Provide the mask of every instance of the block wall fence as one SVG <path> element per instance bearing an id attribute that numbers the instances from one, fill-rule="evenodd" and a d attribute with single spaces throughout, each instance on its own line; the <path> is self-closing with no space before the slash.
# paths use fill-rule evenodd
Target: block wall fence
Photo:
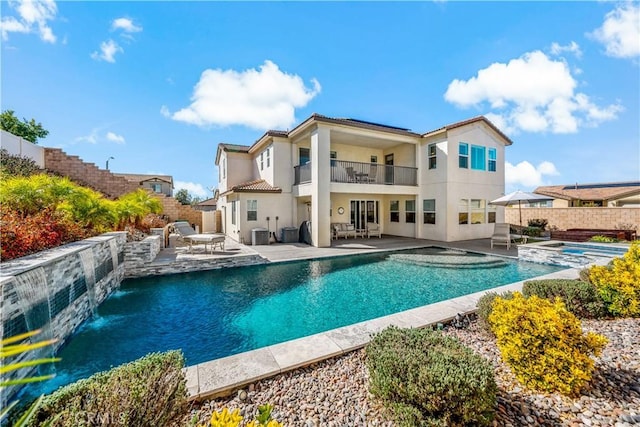
<path id="1" fill-rule="evenodd" d="M 640 208 L 620 208 L 590 207 L 574 207 L 572 208 L 522 208 L 522 223 L 525 227 L 530 219 L 546 219 L 549 226 L 554 226 L 561 230 L 573 228 L 608 229 L 616 229 L 620 224 L 632 225 L 636 231 L 640 232 Z M 519 211 L 517 207 L 509 207 L 505 209 L 505 222 L 512 224 L 519 224 Z"/>

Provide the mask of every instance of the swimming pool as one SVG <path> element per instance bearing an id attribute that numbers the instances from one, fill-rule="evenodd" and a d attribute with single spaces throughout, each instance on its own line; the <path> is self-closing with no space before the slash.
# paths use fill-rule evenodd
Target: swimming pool
<path id="1" fill-rule="evenodd" d="M 301 337 L 397 312 L 557 271 L 563 267 L 519 262 L 508 259 L 460 252 L 438 248 L 422 249 L 293 262 L 128 280 L 98 308 L 98 316 L 84 324 L 59 353 L 62 361 L 56 364 L 57 378 L 34 386 L 30 392 L 46 392 L 82 377 L 140 357 L 150 352 L 181 348 L 190 365 Z"/>

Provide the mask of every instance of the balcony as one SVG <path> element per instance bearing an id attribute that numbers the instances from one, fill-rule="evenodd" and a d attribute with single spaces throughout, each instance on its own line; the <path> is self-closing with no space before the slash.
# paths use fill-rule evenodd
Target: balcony
<path id="1" fill-rule="evenodd" d="M 330 182 L 364 184 L 400 185 L 411 186 L 417 186 L 417 168 L 366 163 L 335 160 L 331 160 L 330 175 Z M 297 185 L 311 182 L 311 162 L 303 165 L 294 166 L 294 185 Z"/>

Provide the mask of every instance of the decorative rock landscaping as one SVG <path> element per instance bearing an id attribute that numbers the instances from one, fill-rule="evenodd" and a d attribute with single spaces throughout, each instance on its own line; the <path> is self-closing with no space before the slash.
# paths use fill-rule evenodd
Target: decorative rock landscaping
<path id="1" fill-rule="evenodd" d="M 593 379 L 579 398 L 573 399 L 559 395 L 546 395 L 523 389 L 508 368 L 502 361 L 494 339 L 479 328 L 474 321 L 468 329 L 445 328 L 444 333 L 454 336 L 493 363 L 499 388 L 495 426 L 521 426 L 525 425 L 556 426 L 613 426 L 624 427 L 640 424 L 640 318 L 601 321 L 587 320 L 582 321 L 584 331 L 593 331 L 607 336 L 609 341 L 597 363 Z M 287 426 L 389 426 L 395 425 L 383 407 L 368 392 L 368 373 L 365 365 L 363 349 L 255 383 L 230 397 L 212 400 L 193 410 L 191 414 L 205 424 L 214 410 L 238 408 L 245 419 L 251 419 L 260 404 L 269 403 L 274 405 L 273 417 Z"/>

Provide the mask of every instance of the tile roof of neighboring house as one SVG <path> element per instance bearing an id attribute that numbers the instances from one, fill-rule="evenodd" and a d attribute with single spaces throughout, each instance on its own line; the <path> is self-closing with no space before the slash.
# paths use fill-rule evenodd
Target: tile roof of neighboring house
<path id="1" fill-rule="evenodd" d="M 250 146 L 241 145 L 237 144 L 222 143 L 218 144 L 218 146 L 225 151 L 236 152 L 248 152 L 250 147 Z"/>
<path id="2" fill-rule="evenodd" d="M 173 177 L 169 175 L 164 175 L 142 174 L 134 174 L 116 173 L 112 173 L 113 175 L 120 176 L 131 182 L 135 182 L 140 183 L 148 181 L 158 180 L 173 184 Z"/>
<path id="3" fill-rule="evenodd" d="M 278 187 L 273 187 L 263 179 L 259 179 L 238 184 L 232 187 L 232 188 L 221 194 L 222 195 L 228 194 L 234 192 L 262 193 L 281 193 L 282 189 Z"/>
<path id="4" fill-rule="evenodd" d="M 209 199 L 204 200 L 196 204 L 198 206 L 217 206 L 217 199 L 213 198 L 209 198 Z"/>
<path id="5" fill-rule="evenodd" d="M 640 181 L 635 181 L 631 182 L 606 183 L 588 184 L 561 185 L 547 186 L 541 186 L 535 189 L 534 193 L 545 195 L 559 199 L 572 200 L 608 200 L 625 197 L 632 194 L 640 193 Z"/>
<path id="6" fill-rule="evenodd" d="M 424 133 L 422 136 L 427 136 L 441 132 L 446 131 L 467 125 L 476 122 L 483 121 L 496 132 L 508 142 L 508 145 L 512 145 L 513 141 L 507 136 L 489 120 L 483 116 L 478 116 L 472 118 L 447 125 L 429 132 Z"/>

